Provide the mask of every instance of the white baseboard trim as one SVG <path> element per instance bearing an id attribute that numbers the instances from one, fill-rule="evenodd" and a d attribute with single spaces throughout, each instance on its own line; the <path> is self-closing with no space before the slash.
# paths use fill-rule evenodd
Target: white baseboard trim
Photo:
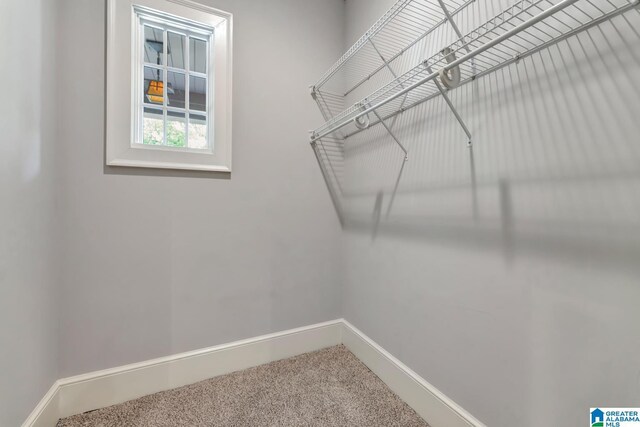
<path id="1" fill-rule="evenodd" d="M 23 427 L 54 427 L 60 418 L 120 403 L 146 395 L 190 384 L 213 377 L 336 345 L 341 344 L 342 320 L 326 322 L 198 350 L 62 379 L 57 381 L 23 424 Z"/>
<path id="2" fill-rule="evenodd" d="M 394 357 L 348 322 L 342 319 L 326 322 L 198 350 L 57 380 L 21 427 L 54 427 L 60 418 L 120 403 L 143 396 L 193 383 L 217 376 L 279 360 L 343 343 L 352 352 L 433 427 L 481 427 L 485 426 Z"/>
<path id="3" fill-rule="evenodd" d="M 25 421 L 22 425 L 22 427 L 55 427 L 59 419 L 58 405 L 59 395 L 59 379 L 52 386 Z"/>
<path id="4" fill-rule="evenodd" d="M 343 320 L 342 343 L 393 391 L 433 427 L 486 427 L 486 426 L 449 398 L 348 322 Z"/>

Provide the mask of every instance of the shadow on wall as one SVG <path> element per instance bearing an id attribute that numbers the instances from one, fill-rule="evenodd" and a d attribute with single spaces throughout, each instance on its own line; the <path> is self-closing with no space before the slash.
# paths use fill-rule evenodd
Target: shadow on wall
<path id="1" fill-rule="evenodd" d="M 112 166 L 104 165 L 103 170 L 104 174 L 113 175 L 141 176 L 164 177 L 198 178 L 209 179 L 231 180 L 231 173 L 225 172 L 198 171 L 196 170 L 186 170 L 170 169 L 131 167 Z"/>
<path id="2" fill-rule="evenodd" d="M 472 132 L 474 147 L 468 147 L 465 135 L 441 97 L 429 101 L 403 113 L 391 124 L 395 135 L 408 148 L 409 156 L 407 163 L 401 150 L 383 126 L 377 125 L 348 139 L 345 145 L 345 171 L 342 202 L 346 228 L 371 235 L 394 235 L 476 250 L 501 252 L 506 264 L 525 254 L 628 271 L 640 275 L 640 159 L 638 107 L 640 96 L 640 14 L 635 11 L 605 23 L 450 92 L 449 96 Z"/>

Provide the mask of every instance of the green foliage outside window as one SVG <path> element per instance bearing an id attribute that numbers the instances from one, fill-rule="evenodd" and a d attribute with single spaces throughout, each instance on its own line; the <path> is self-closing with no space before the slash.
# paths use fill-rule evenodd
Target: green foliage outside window
<path id="1" fill-rule="evenodd" d="M 144 122 L 144 128 L 143 143 L 150 145 L 163 145 L 163 121 L 153 118 L 145 117 Z M 166 145 L 173 147 L 186 147 L 186 131 L 184 122 L 175 121 L 169 120 L 167 123 L 167 138 Z"/>

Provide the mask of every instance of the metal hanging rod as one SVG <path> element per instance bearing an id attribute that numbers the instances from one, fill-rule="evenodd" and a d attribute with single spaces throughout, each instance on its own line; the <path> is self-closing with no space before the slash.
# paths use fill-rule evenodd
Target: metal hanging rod
<path id="1" fill-rule="evenodd" d="M 434 80 L 440 77 L 442 71 L 448 72 L 459 67 L 462 76 L 461 83 L 470 81 L 479 75 L 483 75 L 567 38 L 572 35 L 612 18 L 638 6 L 640 0 L 606 0 L 600 5 L 595 5 L 593 0 L 563 0 L 555 4 L 548 0 L 521 0 L 471 31 L 449 46 L 454 55 L 461 55 L 448 63 L 442 55 L 434 55 L 365 98 L 367 108 L 362 108 L 363 102 L 358 102 L 351 107 L 334 116 L 312 134 L 312 140 L 318 140 L 343 128 L 375 111 L 383 118 L 387 118 L 420 103 L 424 99 L 440 95 Z M 345 130 L 345 137 L 361 131 L 356 128 Z M 405 98 L 401 106 L 394 102 L 401 97 Z M 469 63 L 471 59 L 475 59 L 473 69 Z M 411 99 L 406 103 L 406 95 Z"/>

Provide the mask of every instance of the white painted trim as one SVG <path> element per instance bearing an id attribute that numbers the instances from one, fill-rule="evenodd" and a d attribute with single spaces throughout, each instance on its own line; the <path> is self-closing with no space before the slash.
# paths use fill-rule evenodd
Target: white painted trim
<path id="1" fill-rule="evenodd" d="M 190 384 L 213 377 L 336 345 L 341 344 L 342 320 L 335 320 L 202 349 L 58 380 L 24 423 L 22 427 L 54 427 L 60 418 L 120 403 L 146 395 Z"/>
<path id="2" fill-rule="evenodd" d="M 193 383 L 217 376 L 332 346 L 342 343 L 364 363 L 401 398 L 433 427 L 486 427 L 483 424 L 344 319 L 331 321 L 211 347 L 58 380 L 54 384 L 24 423 L 22 427 L 54 427 L 60 418 L 120 403 L 143 396 Z"/>
<path id="3" fill-rule="evenodd" d="M 56 425 L 59 418 L 58 408 L 59 388 L 59 379 L 52 386 L 25 421 L 22 425 L 22 427 L 51 427 Z"/>
<path id="4" fill-rule="evenodd" d="M 485 425 L 417 374 L 347 321 L 342 319 L 343 330 L 342 335 L 342 343 L 393 391 L 433 427 L 486 427 Z"/>
<path id="5" fill-rule="evenodd" d="M 106 71 L 106 118 L 105 165 L 110 166 L 192 170 L 230 173 L 232 168 L 232 81 L 233 15 L 189 0 L 107 0 Z M 136 143 L 141 125 L 142 105 L 140 101 L 142 93 L 135 89 L 137 84 L 141 82 L 142 64 L 137 63 L 141 56 L 137 34 L 140 30 L 138 9 L 148 9 L 216 29 L 210 45 L 208 79 L 207 107 L 209 140 L 212 145 L 209 150 L 180 150 L 155 147 L 142 147 Z"/>

